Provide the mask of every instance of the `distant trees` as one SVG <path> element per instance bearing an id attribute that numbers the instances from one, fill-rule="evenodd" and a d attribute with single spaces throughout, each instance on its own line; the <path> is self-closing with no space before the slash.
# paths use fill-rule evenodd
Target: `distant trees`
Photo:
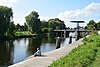
<path id="1" fill-rule="evenodd" d="M 25 25 L 20 25 L 18 22 L 16 26 L 15 24 L 16 28 L 14 29 L 17 31 L 28 31 L 28 27 L 26 23 L 23 24 Z"/>
<path id="2" fill-rule="evenodd" d="M 41 23 L 39 17 L 38 19 L 39 16 L 37 12 L 36 11 L 32 11 L 29 15 L 25 17 L 27 25 L 28 25 L 29 30 L 33 33 L 39 34 L 41 31 Z"/>
<path id="3" fill-rule="evenodd" d="M 100 21 L 96 23 L 94 20 L 90 20 L 86 27 L 85 28 L 85 29 L 94 30 L 100 30 Z"/>
<path id="4" fill-rule="evenodd" d="M 28 31 L 28 26 L 25 22 L 24 25 L 22 26 L 24 26 L 23 30 L 26 31 Z"/>
<path id="5" fill-rule="evenodd" d="M 32 11 L 30 14 L 25 17 L 26 21 L 24 24 L 25 25 L 22 25 L 18 24 L 16 26 L 12 20 L 13 18 L 13 13 L 12 9 L 5 6 L 0 6 L 0 36 L 6 36 L 4 35 L 9 36 L 9 35 L 13 36 L 11 35 L 15 36 L 14 35 L 18 30 L 18 32 L 23 31 L 32 31 L 30 32 L 38 34 L 43 33 L 48 33 L 53 32 L 51 31 L 58 29 L 56 30 L 61 29 L 65 29 L 65 25 L 63 20 L 62 22 L 61 20 L 57 18 L 53 19 L 51 19 L 48 21 L 40 21 L 38 13 L 36 11 Z"/>
<path id="6" fill-rule="evenodd" d="M 55 19 L 51 19 L 48 21 L 50 29 L 51 28 L 53 28 L 53 30 L 56 30 L 65 29 L 66 25 L 65 27 L 64 21 L 59 20 L 61 19 L 56 18 Z"/>
<path id="7" fill-rule="evenodd" d="M 9 26 L 13 17 L 13 14 L 12 9 L 5 6 L 0 6 L 0 36 L 3 36 L 8 32 Z"/>
<path id="8" fill-rule="evenodd" d="M 45 33 L 49 33 L 53 31 L 54 30 L 59 30 L 67 28 L 66 27 L 63 20 L 62 22 L 60 19 L 56 18 L 55 19 L 51 19 L 48 21 L 41 21 L 42 27 L 42 32 Z"/>
<path id="9" fill-rule="evenodd" d="M 93 20 L 90 20 L 88 24 L 87 25 L 88 29 L 93 30 L 94 29 L 94 25 L 97 23 Z"/>
<path id="10" fill-rule="evenodd" d="M 39 17 L 38 19 L 39 16 L 37 12 L 36 11 L 32 11 L 29 15 L 25 17 L 26 21 L 27 26 L 28 24 L 28 29 L 32 32 L 38 34 L 42 32 L 43 33 L 49 33 L 53 31 L 53 30 L 60 29 L 65 29 L 65 25 L 63 20 L 62 22 L 61 20 L 57 18 L 53 19 L 51 19 L 48 21 L 40 21 Z"/>
<path id="11" fill-rule="evenodd" d="M 100 21 L 96 24 L 97 30 L 100 30 Z"/>

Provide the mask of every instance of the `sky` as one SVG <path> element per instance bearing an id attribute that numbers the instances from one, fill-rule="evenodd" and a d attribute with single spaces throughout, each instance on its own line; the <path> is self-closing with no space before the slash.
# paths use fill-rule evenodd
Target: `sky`
<path id="1" fill-rule="evenodd" d="M 76 24 L 75 23 L 71 23 L 70 21 L 75 20 L 80 20 L 85 21 L 85 23 L 81 23 L 80 26 L 84 26 L 91 20 L 93 20 L 97 22 L 100 21 L 100 0 L 0 0 L 0 6 L 7 6 L 12 8 L 14 14 L 14 18 L 13 19 L 15 24 L 19 23 L 19 24 L 23 25 L 25 21 L 25 16 L 29 15 L 31 12 L 32 11 L 37 11 L 39 15 L 40 20 L 46 20 L 46 21 L 53 18 L 58 18 L 63 21 L 64 21 L 67 27 L 72 27 L 72 28 L 76 26 Z"/>

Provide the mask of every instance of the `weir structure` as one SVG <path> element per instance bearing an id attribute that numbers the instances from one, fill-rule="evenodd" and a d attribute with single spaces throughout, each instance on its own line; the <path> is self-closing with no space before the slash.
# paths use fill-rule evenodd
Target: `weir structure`
<path id="1" fill-rule="evenodd" d="M 77 25 L 76 29 L 68 29 L 56 30 L 53 31 L 55 36 L 55 37 L 59 37 L 62 38 L 63 37 L 64 38 L 69 37 L 70 32 L 75 32 L 76 33 L 75 38 L 76 36 L 76 40 L 77 40 L 82 37 L 83 37 L 82 33 L 84 32 L 85 34 L 83 35 L 88 35 L 91 31 L 92 30 L 87 30 L 82 28 L 81 30 L 79 24 L 80 23 L 86 23 L 83 21 L 71 21 L 69 22 L 76 23 L 77 23 Z"/>
<path id="2" fill-rule="evenodd" d="M 83 21 L 71 21 L 69 22 L 77 23 L 77 29 L 79 32 L 80 25 L 79 27 L 79 23 L 86 23 Z"/>
<path id="3" fill-rule="evenodd" d="M 83 21 L 71 21 L 69 22 L 77 23 L 76 31 L 75 32 L 76 36 L 76 40 L 79 40 L 80 36 L 81 38 L 81 33 L 79 31 L 80 28 L 79 23 L 86 23 Z"/>

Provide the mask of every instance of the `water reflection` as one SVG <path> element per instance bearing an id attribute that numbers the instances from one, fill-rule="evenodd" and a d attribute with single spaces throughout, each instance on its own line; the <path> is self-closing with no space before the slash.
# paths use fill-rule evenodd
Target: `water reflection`
<path id="1" fill-rule="evenodd" d="M 27 48 L 28 53 L 27 51 L 28 55 L 31 55 L 35 53 L 38 47 L 39 49 L 41 45 L 41 38 L 36 38 L 38 39 L 33 38 L 29 38 L 28 40 L 29 42 Z"/>
<path id="2" fill-rule="evenodd" d="M 27 53 L 28 39 L 24 38 L 22 39 L 15 39 L 17 40 L 13 41 L 14 47 L 14 56 L 13 63 L 15 63 L 19 62 L 23 60 L 27 57 L 29 56 L 25 53 Z"/>
<path id="3" fill-rule="evenodd" d="M 42 42 L 40 48 L 41 46 L 41 51 L 44 52 L 50 51 L 56 49 L 56 45 L 55 42 L 56 44 L 56 39 L 52 37 L 51 38 L 45 37 L 43 39 L 42 37 Z"/>
<path id="4" fill-rule="evenodd" d="M 42 38 L 27 38 L 17 39 L 13 41 L 0 41 L 0 67 L 7 67 L 8 66 L 19 62 L 22 61 L 29 56 L 34 54 L 36 52 L 37 48 L 40 48 L 42 52 L 50 51 L 56 49 L 56 38 L 50 37 L 52 38 L 44 37 Z M 67 39 L 61 39 L 61 45 L 59 46 L 63 46 L 67 44 L 68 44 L 68 42 L 69 38 L 65 38 Z"/>
<path id="5" fill-rule="evenodd" d="M 7 42 L 9 41 L 0 41 L 0 67 L 7 67 L 9 65 L 13 64 L 14 49 L 13 42 L 11 41 Z"/>

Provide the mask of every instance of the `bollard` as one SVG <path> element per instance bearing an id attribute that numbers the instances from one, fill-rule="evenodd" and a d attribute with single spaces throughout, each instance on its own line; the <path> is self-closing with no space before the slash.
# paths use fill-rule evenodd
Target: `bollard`
<path id="1" fill-rule="evenodd" d="M 73 43 L 72 42 L 72 36 L 70 36 L 69 39 L 69 44 Z"/>
<path id="2" fill-rule="evenodd" d="M 79 40 L 78 31 L 75 31 L 75 37 L 76 41 Z"/>
<path id="3" fill-rule="evenodd" d="M 56 49 L 60 48 L 61 40 L 61 38 L 59 37 L 57 37 L 56 42 Z"/>

